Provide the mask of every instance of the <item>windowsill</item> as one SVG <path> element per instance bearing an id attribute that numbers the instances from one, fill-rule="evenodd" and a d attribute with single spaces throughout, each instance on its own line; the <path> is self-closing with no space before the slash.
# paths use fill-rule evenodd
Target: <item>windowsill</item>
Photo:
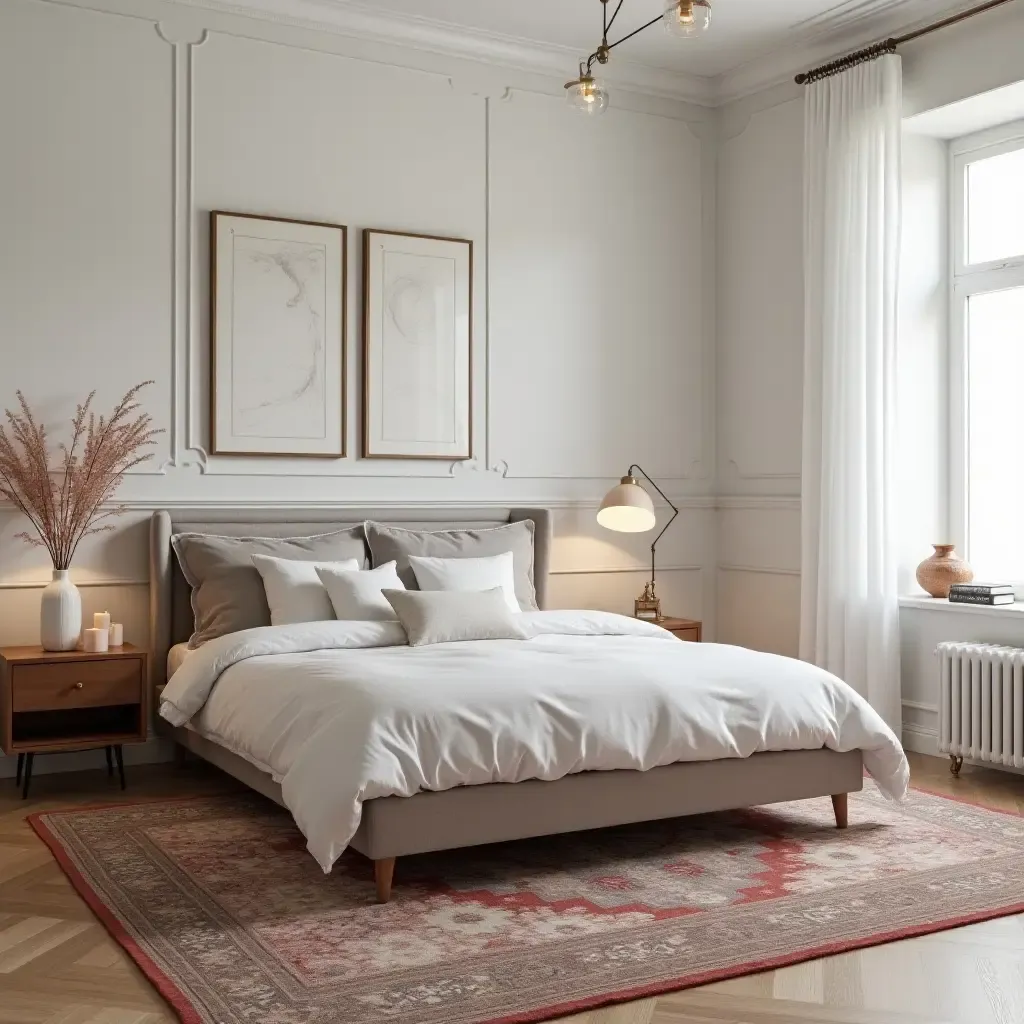
<path id="1" fill-rule="evenodd" d="M 900 608 L 910 608 L 919 610 L 949 612 L 957 614 L 1011 616 L 1024 616 L 1024 602 L 1018 601 L 1010 605 L 993 606 L 952 603 L 946 599 L 934 598 L 923 595 L 902 596 L 899 601 Z"/>

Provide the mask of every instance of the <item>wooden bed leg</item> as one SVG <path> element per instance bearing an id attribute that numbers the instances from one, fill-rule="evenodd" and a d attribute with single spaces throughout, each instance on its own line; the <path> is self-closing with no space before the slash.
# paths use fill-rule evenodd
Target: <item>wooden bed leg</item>
<path id="1" fill-rule="evenodd" d="M 187 748 L 180 744 L 175 744 L 174 751 L 174 764 L 177 769 L 182 769 L 186 767 L 187 759 Z"/>
<path id="2" fill-rule="evenodd" d="M 377 899 L 378 903 L 388 903 L 390 899 L 396 858 L 392 857 L 374 860 L 374 873 Z"/>
<path id="3" fill-rule="evenodd" d="M 848 794 L 844 793 L 831 796 L 836 820 L 836 825 L 838 829 L 846 829 L 848 826 Z"/>

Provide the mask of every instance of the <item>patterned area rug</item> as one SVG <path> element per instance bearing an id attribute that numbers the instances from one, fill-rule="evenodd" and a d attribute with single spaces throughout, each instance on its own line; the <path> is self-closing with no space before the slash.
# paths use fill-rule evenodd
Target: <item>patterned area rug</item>
<path id="1" fill-rule="evenodd" d="M 1024 819 L 917 792 L 905 808 L 891 806 L 869 785 L 863 794 L 851 797 L 849 831 L 837 831 L 828 799 L 399 859 L 391 904 L 375 905 L 371 863 L 347 853 L 329 877 L 320 872 L 287 814 L 259 797 L 233 796 L 40 814 L 29 819 L 91 907 L 188 1024 L 381 1024 L 470 1024 L 538 1021 L 598 1005 L 663 992 L 1024 910 Z"/>

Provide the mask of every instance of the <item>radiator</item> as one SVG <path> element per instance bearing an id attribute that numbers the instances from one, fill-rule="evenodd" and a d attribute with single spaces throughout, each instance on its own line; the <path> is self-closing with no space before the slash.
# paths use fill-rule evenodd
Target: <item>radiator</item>
<path id="1" fill-rule="evenodd" d="M 996 645 L 971 643 L 940 643 L 937 648 L 939 659 L 939 751 L 951 755 L 951 770 L 957 775 L 963 758 L 1024 768 L 1024 650 Z"/>

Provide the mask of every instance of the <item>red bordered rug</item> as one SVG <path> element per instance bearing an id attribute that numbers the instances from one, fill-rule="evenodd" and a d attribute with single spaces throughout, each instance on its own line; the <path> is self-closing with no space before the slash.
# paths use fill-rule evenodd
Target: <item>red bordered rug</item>
<path id="1" fill-rule="evenodd" d="M 380 1024 L 488 1024 L 539 1021 L 604 1004 L 679 989 L 1024 910 L 1024 818 L 916 791 L 904 808 L 888 804 L 868 782 L 865 792 L 851 797 L 849 830 L 837 831 L 828 799 L 406 858 L 398 862 L 392 903 L 375 905 L 371 864 L 355 853 L 344 856 L 330 876 L 323 876 L 286 812 L 256 796 L 202 798 L 33 815 L 30 821 L 90 906 L 188 1024 Z"/>

